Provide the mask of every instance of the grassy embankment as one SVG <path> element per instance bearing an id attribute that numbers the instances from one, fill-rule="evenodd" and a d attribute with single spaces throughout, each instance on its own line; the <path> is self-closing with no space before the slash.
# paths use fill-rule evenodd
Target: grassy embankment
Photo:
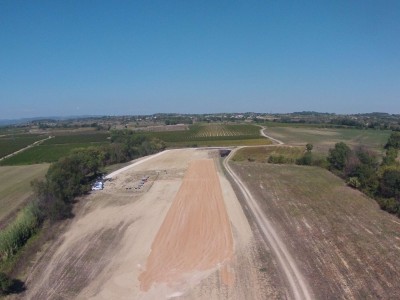
<path id="1" fill-rule="evenodd" d="M 12 215 L 13 215 L 18 208 L 27 201 L 32 194 L 32 190 L 30 182 L 35 179 L 42 179 L 46 173 L 49 166 L 48 164 L 38 164 L 40 165 L 18 166 L 6 166 L 0 167 L 0 224 L 3 224 Z"/>
<path id="2" fill-rule="evenodd" d="M 39 164 L 41 165 L 17 166 L 6 166 L 0 167 L 0 261 L 0 272 L 4 272 L 8 273 L 12 271 L 18 256 L 14 256 L 17 252 L 32 235 L 36 233 L 40 219 L 37 208 L 33 206 L 29 200 L 33 193 L 30 182 L 35 179 L 42 179 L 47 171 L 49 164 Z"/>

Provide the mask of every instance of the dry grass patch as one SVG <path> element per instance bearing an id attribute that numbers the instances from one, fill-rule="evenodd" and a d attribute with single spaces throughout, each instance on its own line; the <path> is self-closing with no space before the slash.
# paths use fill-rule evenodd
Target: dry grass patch
<path id="1" fill-rule="evenodd" d="M 37 164 L 39 165 L 19 166 L 4 166 L 0 167 L 0 224 L 4 223 L 5 219 L 16 211 L 32 194 L 32 189 L 30 184 L 31 180 L 43 178 L 46 173 L 49 166 L 48 164 Z"/>
<path id="2" fill-rule="evenodd" d="M 317 299 L 331 299 L 336 298 L 351 299 L 396 299 L 400 298 L 400 233 L 400 224 L 399 219 L 381 210 L 373 199 L 368 198 L 361 193 L 346 186 L 343 181 L 326 170 L 316 167 L 247 163 L 233 163 L 234 169 L 246 183 L 260 204 L 264 212 L 274 225 L 297 262 L 303 274 L 305 274 Z"/>
<path id="3" fill-rule="evenodd" d="M 287 161 L 293 163 L 304 154 L 304 147 L 279 146 L 270 146 L 266 147 L 248 147 L 240 149 L 236 152 L 232 160 L 238 162 L 243 161 L 260 162 L 264 163 L 269 161 L 270 157 L 277 157 L 281 156 Z"/>

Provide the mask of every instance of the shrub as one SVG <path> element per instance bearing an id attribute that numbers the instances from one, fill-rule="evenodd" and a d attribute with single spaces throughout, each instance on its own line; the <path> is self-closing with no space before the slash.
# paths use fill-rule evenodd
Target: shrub
<path id="1" fill-rule="evenodd" d="M 282 155 L 270 155 L 269 159 L 268 157 L 268 162 L 272 164 L 284 164 L 293 163 L 293 159 L 291 159 Z"/>
<path id="2" fill-rule="evenodd" d="M 344 169 L 346 161 L 351 152 L 351 150 L 345 143 L 341 142 L 340 143 L 336 143 L 334 148 L 333 149 L 329 149 L 329 155 L 327 159 L 329 161 L 330 165 L 331 168 L 334 169 L 342 171 Z"/>
<path id="3" fill-rule="evenodd" d="M 309 166 L 313 164 L 312 157 L 312 153 L 310 152 L 306 152 L 304 155 L 296 160 L 296 164 L 301 165 L 307 165 Z"/>
<path id="4" fill-rule="evenodd" d="M 400 202 L 393 198 L 378 198 L 377 201 L 381 209 L 393 214 L 398 214 L 396 215 L 400 216 Z"/>
<path id="5" fill-rule="evenodd" d="M 361 184 L 357 177 L 350 177 L 347 182 L 348 185 L 352 187 L 357 189 L 360 188 Z"/>
<path id="6" fill-rule="evenodd" d="M 0 272 L 0 295 L 4 295 L 9 293 L 12 285 L 12 281 L 5 273 L 1 272 Z"/>
<path id="7" fill-rule="evenodd" d="M 38 208 L 38 207 L 35 203 L 31 203 L 22 210 L 14 221 L 1 232 L 0 233 L 0 259 L 5 261 L 14 255 L 20 248 L 24 246 L 27 241 L 37 230 L 41 222 L 40 214 Z"/>

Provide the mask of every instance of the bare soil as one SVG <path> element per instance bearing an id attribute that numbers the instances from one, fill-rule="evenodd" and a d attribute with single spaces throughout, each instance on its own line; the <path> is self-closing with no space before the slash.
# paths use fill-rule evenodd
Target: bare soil
<path id="1" fill-rule="evenodd" d="M 27 291 L 15 298 L 43 299 L 258 299 L 285 298 L 285 287 L 270 251 L 253 232 L 230 184 L 221 171 L 215 150 L 180 149 L 166 151 L 150 159 L 144 158 L 111 175 L 111 181 L 106 181 L 104 190 L 94 192 L 81 200 L 81 209 L 59 237 L 38 254 L 27 273 L 26 283 Z M 149 178 L 140 189 L 136 189 L 144 175 Z"/>

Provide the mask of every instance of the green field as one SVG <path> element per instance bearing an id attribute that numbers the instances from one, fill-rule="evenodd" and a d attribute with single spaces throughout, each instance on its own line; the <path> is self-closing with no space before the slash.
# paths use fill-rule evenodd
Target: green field
<path id="1" fill-rule="evenodd" d="M 352 146 L 363 145 L 379 152 L 382 150 L 391 132 L 387 130 L 377 130 L 349 129 L 341 128 L 337 129 L 333 128 L 321 128 L 291 125 L 293 126 L 278 126 L 276 125 L 268 127 L 265 131 L 270 136 L 280 140 L 287 144 L 296 145 L 305 145 L 306 143 L 310 143 L 314 145 L 314 151 L 318 152 L 327 153 L 329 149 L 333 147 L 335 143 L 344 142 Z"/>
<path id="2" fill-rule="evenodd" d="M 104 132 L 98 133 L 93 133 L 84 132 L 80 133 L 57 135 L 53 138 L 45 141 L 39 145 L 28 149 L 0 162 L 0 165 L 23 165 L 30 164 L 47 163 L 56 161 L 60 158 L 70 153 L 73 149 L 82 148 L 86 148 L 92 146 L 97 146 L 107 144 L 109 143 L 109 134 Z"/>
<path id="3" fill-rule="evenodd" d="M 260 136 L 260 127 L 249 124 L 217 124 L 213 123 L 209 124 L 199 124 L 191 125 L 187 131 L 156 132 L 140 133 L 142 134 L 158 138 L 166 142 L 168 147 L 206 146 L 227 146 L 250 145 L 265 145 L 270 143 L 270 141 Z"/>
<path id="4" fill-rule="evenodd" d="M 20 134 L 16 134 L 14 135 L 6 134 L 8 135 L 1 136 L 0 139 L 0 158 L 19 150 L 26 147 L 31 144 L 32 144 L 37 141 L 47 138 L 47 136 L 43 135 Z"/>
<path id="5" fill-rule="evenodd" d="M 60 135 L 56 135 L 55 137 L 44 142 L 43 145 L 49 145 L 68 144 L 72 144 L 93 143 L 103 143 L 107 142 L 110 135 L 111 134 L 103 132 L 99 133 L 91 133 L 83 132 L 85 133 L 78 134 Z"/>
<path id="6" fill-rule="evenodd" d="M 55 162 L 60 158 L 67 155 L 75 149 L 80 148 L 85 148 L 93 146 L 98 146 L 103 145 L 108 143 L 106 142 L 104 143 L 83 143 L 65 144 L 61 144 L 39 145 L 28 149 L 11 157 L 0 162 L 0 165 L 23 165 Z"/>
<path id="7" fill-rule="evenodd" d="M 49 164 L 38 164 L 40 165 L 18 166 L 4 166 L 0 167 L 0 224 L 3 224 L 4 220 L 15 212 L 32 194 L 30 183 L 33 179 L 43 178 L 48 168 Z"/>

